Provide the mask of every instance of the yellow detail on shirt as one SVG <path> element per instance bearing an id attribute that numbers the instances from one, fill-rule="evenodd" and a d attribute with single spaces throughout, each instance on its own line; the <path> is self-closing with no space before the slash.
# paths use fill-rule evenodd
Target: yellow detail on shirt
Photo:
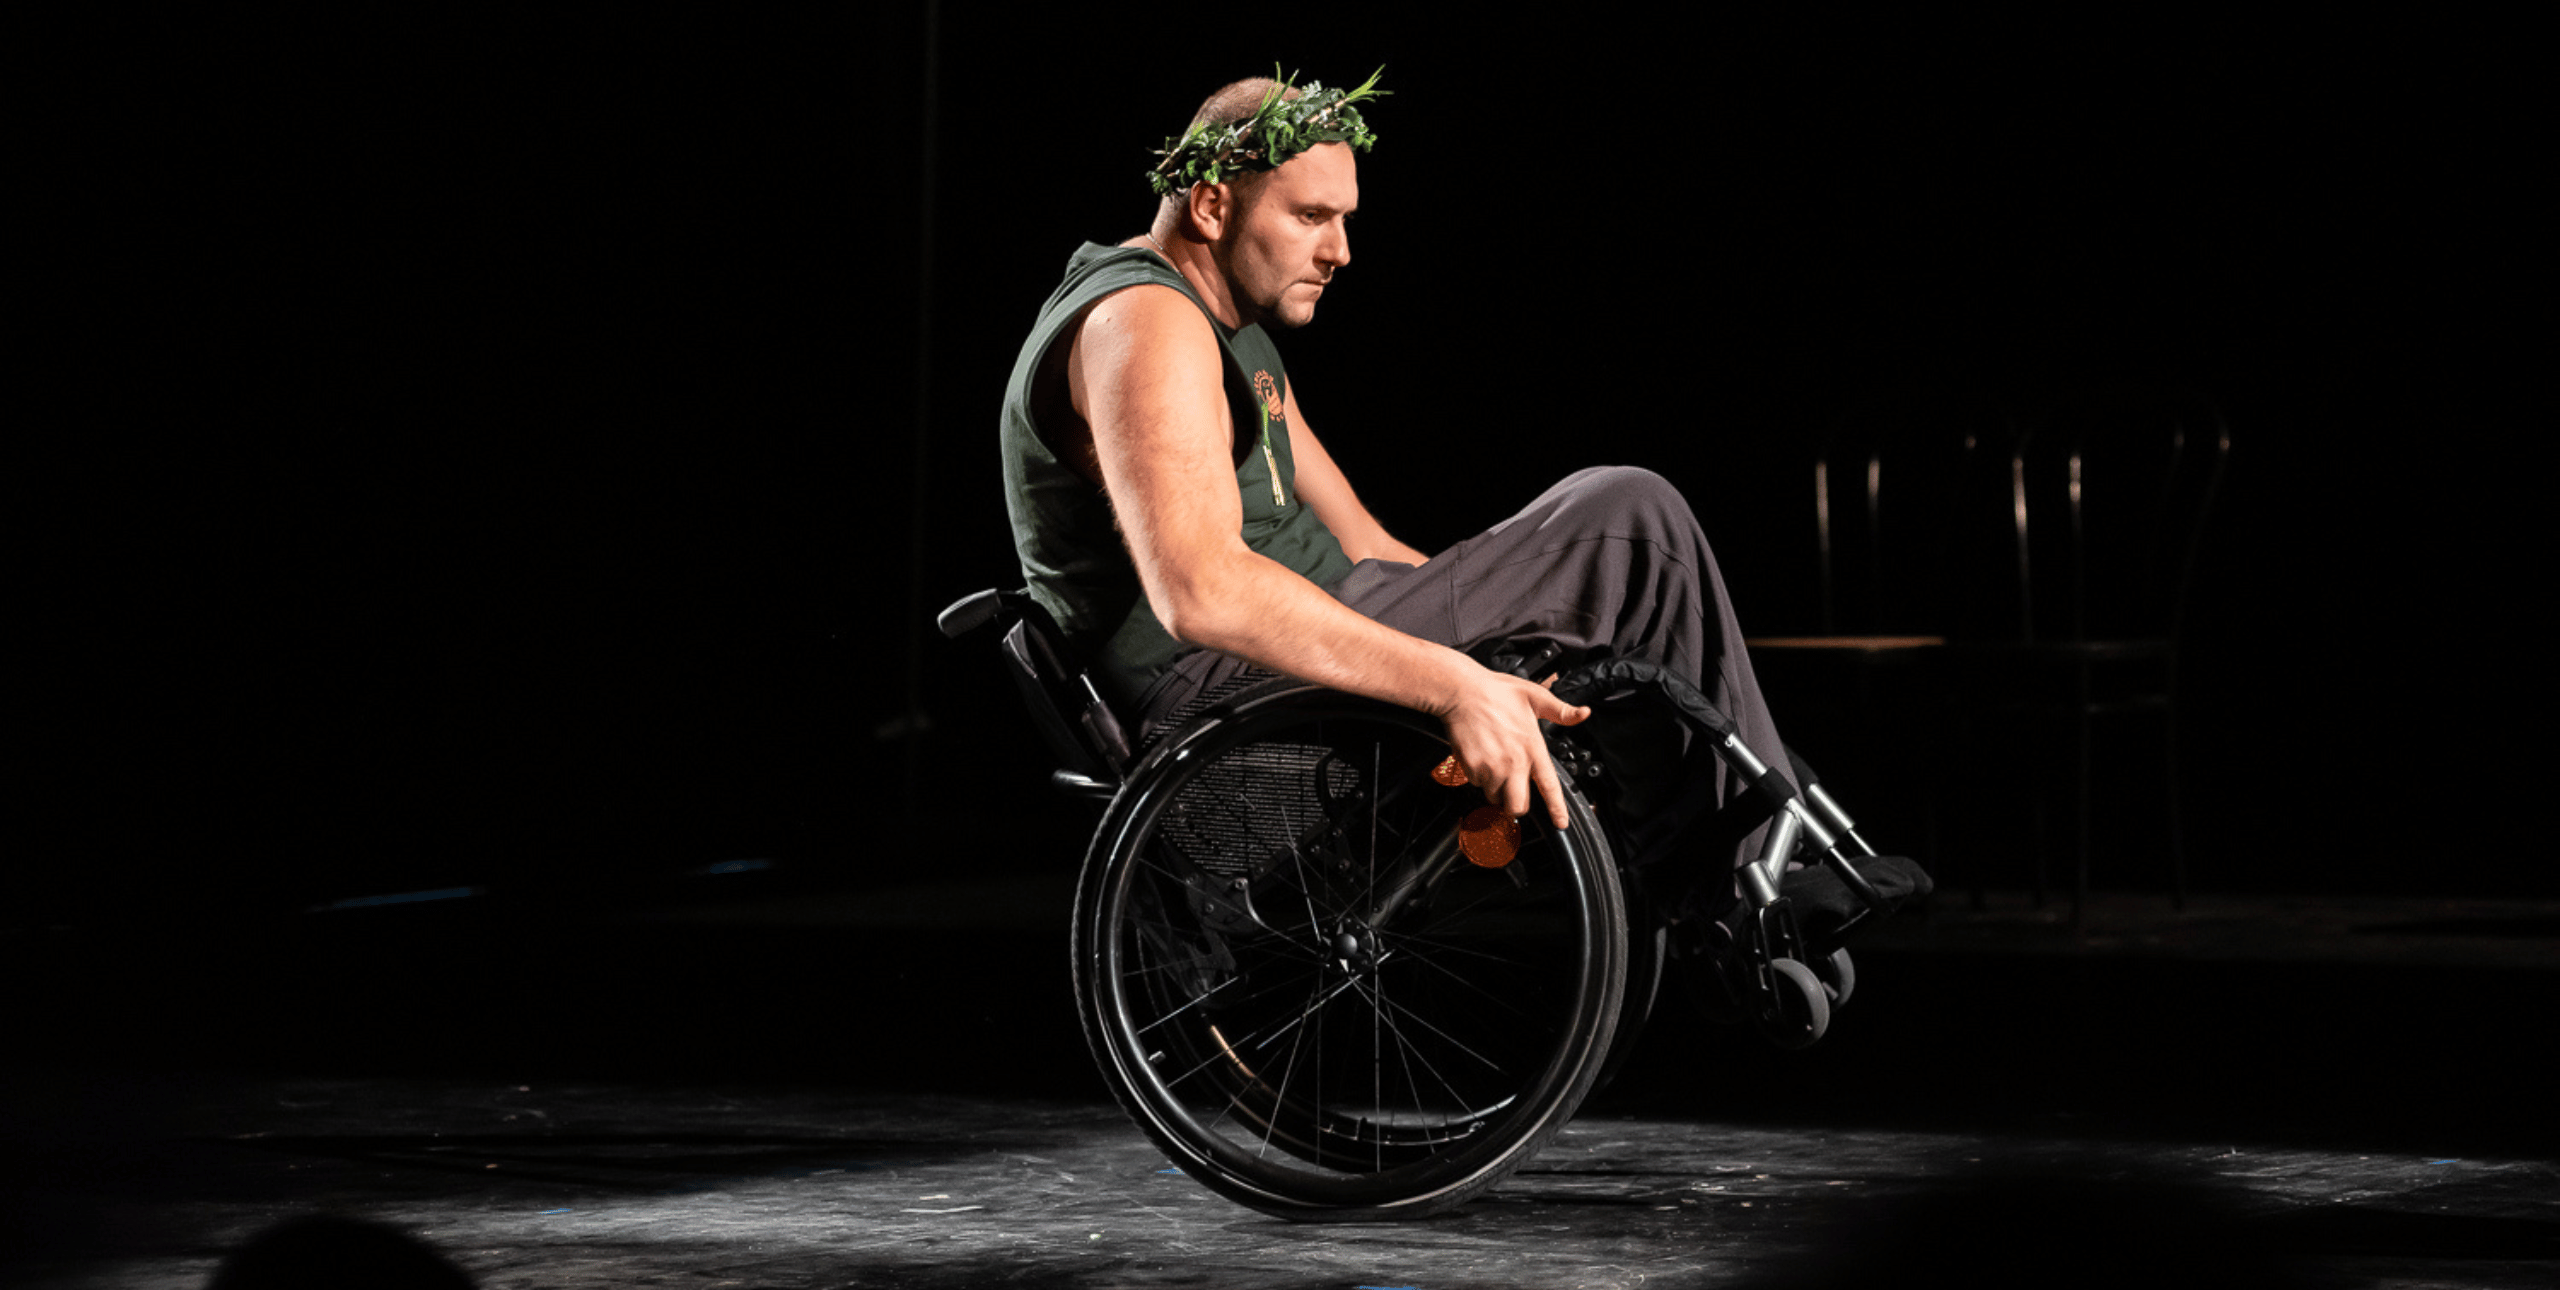
<path id="1" fill-rule="evenodd" d="M 1270 436 L 1270 415 L 1266 408 L 1261 417 L 1260 444 L 1270 473 L 1273 496 L 1275 505 L 1284 506 L 1288 505 Z"/>

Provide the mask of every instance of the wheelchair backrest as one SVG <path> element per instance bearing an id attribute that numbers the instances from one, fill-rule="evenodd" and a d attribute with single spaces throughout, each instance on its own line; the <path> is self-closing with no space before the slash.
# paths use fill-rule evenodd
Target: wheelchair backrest
<path id="1" fill-rule="evenodd" d="M 1002 630 L 1000 650 L 1035 725 L 1065 771 L 1100 785 L 1116 785 L 1130 757 L 1130 747 L 1117 714 L 1101 696 L 1086 671 L 1076 666 L 1051 615 L 1025 592 L 988 589 L 954 602 L 936 620 L 945 637 L 955 639 L 989 629 Z"/>

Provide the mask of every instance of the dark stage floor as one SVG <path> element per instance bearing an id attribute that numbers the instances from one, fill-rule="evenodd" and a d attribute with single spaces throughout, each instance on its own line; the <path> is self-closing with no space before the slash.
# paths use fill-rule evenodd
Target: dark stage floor
<path id="1" fill-rule="evenodd" d="M 994 881 L 885 892 L 672 900 L 572 911 L 479 899 L 268 920 L 82 927 L 11 936 L 4 1280 L 11 1286 L 202 1286 L 223 1251 L 287 1217 L 321 1212 L 394 1224 L 444 1252 L 485 1286 L 1571 1287 L 1810 1284 L 2544 1286 L 2560 1280 L 2560 1133 L 2544 1051 L 2560 904 L 2203 897 L 2181 916 L 2155 898 L 2101 898 L 2082 939 L 2015 896 L 1899 920 L 1861 950 L 1859 995 L 1820 1047 L 1794 1055 L 1666 1013 L 1633 1068 L 1526 1171 L 1456 1216 L 1394 1228 L 1293 1227 L 1236 1207 L 1172 1172 L 1116 1110 L 1087 1064 L 1065 991 L 1063 881 Z"/>

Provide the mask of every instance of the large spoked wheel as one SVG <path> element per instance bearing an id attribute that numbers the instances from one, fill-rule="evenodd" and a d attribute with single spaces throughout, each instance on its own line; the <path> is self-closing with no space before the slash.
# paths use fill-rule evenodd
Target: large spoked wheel
<path id="1" fill-rule="evenodd" d="M 1516 854 L 1498 868 L 1471 861 L 1458 835 L 1481 790 L 1439 784 L 1431 772 L 1449 753 L 1436 722 L 1402 709 L 1298 686 L 1210 716 L 1144 758 L 1108 812 L 1080 878 L 1073 957 L 1084 1028 L 1101 1070 L 1136 1123 L 1190 1176 L 1236 1201 L 1287 1219 L 1343 1221 L 1412 1218 L 1456 1206 L 1506 1176 L 1570 1119 L 1599 1071 L 1625 992 L 1626 926 L 1618 879 L 1595 818 L 1577 797 L 1562 833 L 1534 815 L 1520 822 Z"/>

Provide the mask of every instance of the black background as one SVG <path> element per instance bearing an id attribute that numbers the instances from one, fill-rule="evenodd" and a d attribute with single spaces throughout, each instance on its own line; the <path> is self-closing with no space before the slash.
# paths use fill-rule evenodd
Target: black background
<path id="1" fill-rule="evenodd" d="M 1800 464 L 1830 413 L 1916 381 L 1966 382 L 2025 401 L 2119 375 L 2197 384 L 2228 407 L 2239 445 L 2195 606 L 2188 755 L 2200 884 L 2237 889 L 2555 894 L 2527 839 L 2523 754 L 2500 746 L 2544 707 L 2525 614 L 2545 590 L 2527 445 L 2548 425 L 2545 255 L 2526 241 L 2528 157 L 2499 55 L 2519 34 L 2435 18 L 2176 21 L 2136 12 L 1997 20 L 1705 17 L 1560 29 L 1489 22 L 1485 15 L 1030 18 L 972 5 L 781 17 L 649 8 L 577 17 L 392 10 L 99 23 L 63 44 L 64 87 L 35 114 L 49 181 L 17 193 L 49 218 L 39 266 L 65 288 L 34 328 L 48 450 L 27 499 L 24 816 L 16 908 L 46 919 L 114 909 L 270 909 L 450 882 L 582 897 L 737 858 L 768 858 L 818 884 L 1067 866 L 1084 826 L 1038 786 L 1044 766 L 987 656 L 928 638 L 933 609 L 1011 577 L 993 422 L 1016 343 L 1073 245 L 1143 228 L 1147 153 L 1217 83 L 1280 65 L 1338 84 L 1387 68 L 1349 270 L 1286 351 L 1308 415 L 1379 514 L 1425 549 L 1470 533 L 1582 464 L 1649 465 L 1685 487 L 1722 553 L 1747 625 L 1806 627 Z"/>

